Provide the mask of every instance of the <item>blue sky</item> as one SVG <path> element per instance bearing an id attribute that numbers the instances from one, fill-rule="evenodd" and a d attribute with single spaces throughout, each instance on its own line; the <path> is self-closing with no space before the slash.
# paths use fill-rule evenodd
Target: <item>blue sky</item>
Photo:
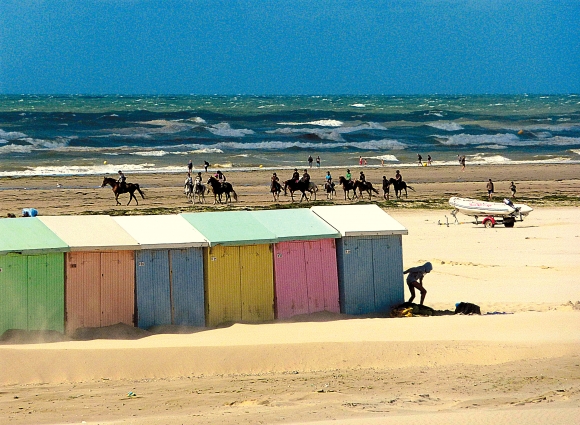
<path id="1" fill-rule="evenodd" d="M 0 93 L 9 94 L 381 94 L 580 93 L 580 0 L 401 0 L 397 1 L 355 0 L 0 0 Z"/>

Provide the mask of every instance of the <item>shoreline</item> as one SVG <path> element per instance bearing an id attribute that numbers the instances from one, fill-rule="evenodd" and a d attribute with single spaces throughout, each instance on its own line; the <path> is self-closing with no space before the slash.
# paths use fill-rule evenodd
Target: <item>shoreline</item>
<path id="1" fill-rule="evenodd" d="M 0 178 L 0 217 L 5 217 L 9 212 L 17 215 L 22 208 L 35 207 L 41 215 L 85 214 L 164 214 L 177 212 L 231 208 L 255 208 L 288 207 L 292 204 L 289 197 L 280 196 L 280 202 L 274 202 L 269 191 L 269 183 L 272 170 L 224 171 L 239 196 L 239 201 L 228 205 L 213 205 L 213 197 L 208 195 L 204 204 L 191 206 L 182 191 L 187 169 L 181 173 L 149 173 L 127 174 L 127 181 L 140 184 L 146 195 L 138 204 L 115 206 L 114 196 L 110 188 L 99 188 L 103 178 L 97 175 L 79 176 L 6 177 Z M 509 185 L 512 180 L 517 184 L 517 200 L 535 206 L 580 206 L 580 164 L 525 165 L 513 165 L 467 166 L 463 173 L 459 167 L 440 167 L 436 166 L 400 168 L 404 179 L 415 191 L 409 191 L 407 198 L 395 201 L 392 188 L 389 202 L 382 199 L 381 176 L 393 177 L 397 167 L 352 167 L 351 172 L 354 180 L 362 170 L 380 194 L 373 196 L 373 202 L 379 202 L 382 207 L 391 208 L 448 209 L 447 201 L 452 195 L 485 200 L 487 196 L 485 184 L 490 177 L 495 183 L 495 202 L 510 196 Z M 314 167 L 309 170 L 312 181 L 318 184 L 317 202 L 327 202 L 322 186 L 327 169 Z M 342 189 L 337 185 L 336 196 L 330 202 L 337 204 L 350 203 L 354 201 L 345 201 Z M 291 171 L 285 168 L 275 168 L 281 182 L 291 177 Z M 346 166 L 331 171 L 335 182 L 346 170 Z M 120 195 L 120 200 L 124 205 L 128 200 L 128 194 Z M 313 203 L 302 202 L 302 206 L 307 207 Z M 203 174 L 205 182 L 210 172 Z M 296 167 L 301 172 L 304 167 Z"/>

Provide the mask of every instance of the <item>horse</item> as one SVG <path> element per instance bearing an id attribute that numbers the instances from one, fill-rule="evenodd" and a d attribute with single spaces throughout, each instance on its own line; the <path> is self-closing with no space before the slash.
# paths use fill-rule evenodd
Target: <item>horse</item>
<path id="1" fill-rule="evenodd" d="M 200 182 L 196 184 L 192 185 L 186 181 L 184 188 L 184 192 L 189 200 L 195 205 L 195 200 L 196 196 L 198 200 L 201 204 L 205 202 L 205 198 L 206 186 Z"/>
<path id="2" fill-rule="evenodd" d="M 230 193 L 233 193 L 234 200 L 238 201 L 237 195 L 232 186 L 229 182 L 225 182 L 221 183 L 214 177 L 210 176 L 207 182 L 210 188 L 214 195 L 214 204 L 218 203 L 216 202 L 222 203 L 222 194 L 225 194 L 226 200 L 226 204 L 228 201 L 232 203 Z"/>
<path id="3" fill-rule="evenodd" d="M 316 200 L 316 193 L 318 189 L 314 183 L 310 182 L 306 183 L 301 180 L 297 181 L 291 179 L 284 182 L 284 194 L 286 197 L 288 189 L 290 191 L 292 202 L 294 201 L 293 195 L 295 191 L 300 191 L 302 194 L 299 202 L 302 202 L 303 199 L 309 200 L 309 199 L 305 192 L 309 192 L 312 198 L 313 194 Z"/>
<path id="4" fill-rule="evenodd" d="M 335 184 L 333 181 L 332 183 L 327 181 L 324 187 L 327 195 L 327 199 L 333 199 L 333 196 L 336 195 Z"/>
<path id="5" fill-rule="evenodd" d="M 356 194 L 356 191 L 354 187 L 354 182 L 352 181 L 347 181 L 344 176 L 340 176 L 339 179 L 339 183 L 342 187 L 344 191 L 345 196 L 345 200 L 347 199 L 347 195 L 349 200 L 351 199 L 349 194 L 347 194 L 351 191 L 353 192 L 353 196 L 355 199 L 358 198 Z"/>
<path id="6" fill-rule="evenodd" d="M 270 187 L 270 191 L 272 194 L 274 202 L 278 201 L 279 200 L 279 196 L 282 190 L 282 188 L 279 182 L 277 181 L 272 181 Z"/>
<path id="7" fill-rule="evenodd" d="M 362 198 L 363 196 L 363 191 L 367 192 L 369 196 L 369 201 L 372 197 L 372 192 L 374 192 L 378 195 L 379 194 L 378 190 L 376 190 L 370 182 L 366 181 L 362 181 L 356 180 L 353 185 L 354 187 L 354 192 L 358 189 L 359 193 L 359 197 Z"/>
<path id="8" fill-rule="evenodd" d="M 390 187 L 391 183 L 389 180 L 388 181 L 384 175 L 383 177 L 382 184 L 383 196 L 385 200 L 389 200 Z"/>
<path id="9" fill-rule="evenodd" d="M 138 201 L 134 193 L 137 190 L 144 200 L 145 196 L 142 190 L 140 189 L 139 184 L 127 183 L 123 186 L 116 179 L 109 177 L 104 177 L 103 181 L 100 187 L 104 187 L 107 185 L 111 186 L 112 190 L 115 195 L 116 205 L 122 205 L 118 200 L 119 195 L 125 193 L 129 193 L 130 195 L 129 201 L 127 205 L 129 205 L 132 199 L 135 199 L 138 206 Z"/>
<path id="10" fill-rule="evenodd" d="M 409 185 L 408 185 L 403 181 L 398 181 L 393 178 L 389 179 L 390 184 L 392 184 L 394 188 L 396 197 L 398 199 L 401 197 L 403 189 L 405 192 L 405 196 L 407 199 L 407 189 L 409 189 L 415 192 L 414 188 Z"/>

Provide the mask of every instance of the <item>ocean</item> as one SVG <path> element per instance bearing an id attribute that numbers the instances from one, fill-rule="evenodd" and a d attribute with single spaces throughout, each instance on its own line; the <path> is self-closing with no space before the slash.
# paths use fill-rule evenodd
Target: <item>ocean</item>
<path id="1" fill-rule="evenodd" d="M 240 170 L 305 167 L 309 155 L 320 158 L 322 168 L 357 167 L 360 156 L 371 166 L 385 165 L 394 167 L 417 166 L 417 153 L 425 160 L 429 154 L 435 166 L 458 166 L 457 155 L 465 155 L 467 164 L 580 163 L 580 95 L 446 96 L 126 96 L 119 95 L 99 96 L 71 95 L 67 96 L 0 95 L 0 177 L 56 175 L 92 175 L 115 174 L 119 169 L 129 174 L 152 172 L 163 173 L 184 172 L 191 158 L 195 171 L 203 169 L 204 160 L 210 163 L 210 170 L 231 169 Z"/>

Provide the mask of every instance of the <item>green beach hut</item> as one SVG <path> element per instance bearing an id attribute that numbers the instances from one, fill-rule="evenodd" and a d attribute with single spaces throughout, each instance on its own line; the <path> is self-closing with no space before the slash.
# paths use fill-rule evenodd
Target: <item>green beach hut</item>
<path id="1" fill-rule="evenodd" d="M 54 330 L 60 332 L 64 332 L 64 252 L 69 250 L 69 246 L 50 230 L 37 218 L 11 218 L 9 219 L 0 219 L 0 335 L 9 329 L 36 330 Z"/>

